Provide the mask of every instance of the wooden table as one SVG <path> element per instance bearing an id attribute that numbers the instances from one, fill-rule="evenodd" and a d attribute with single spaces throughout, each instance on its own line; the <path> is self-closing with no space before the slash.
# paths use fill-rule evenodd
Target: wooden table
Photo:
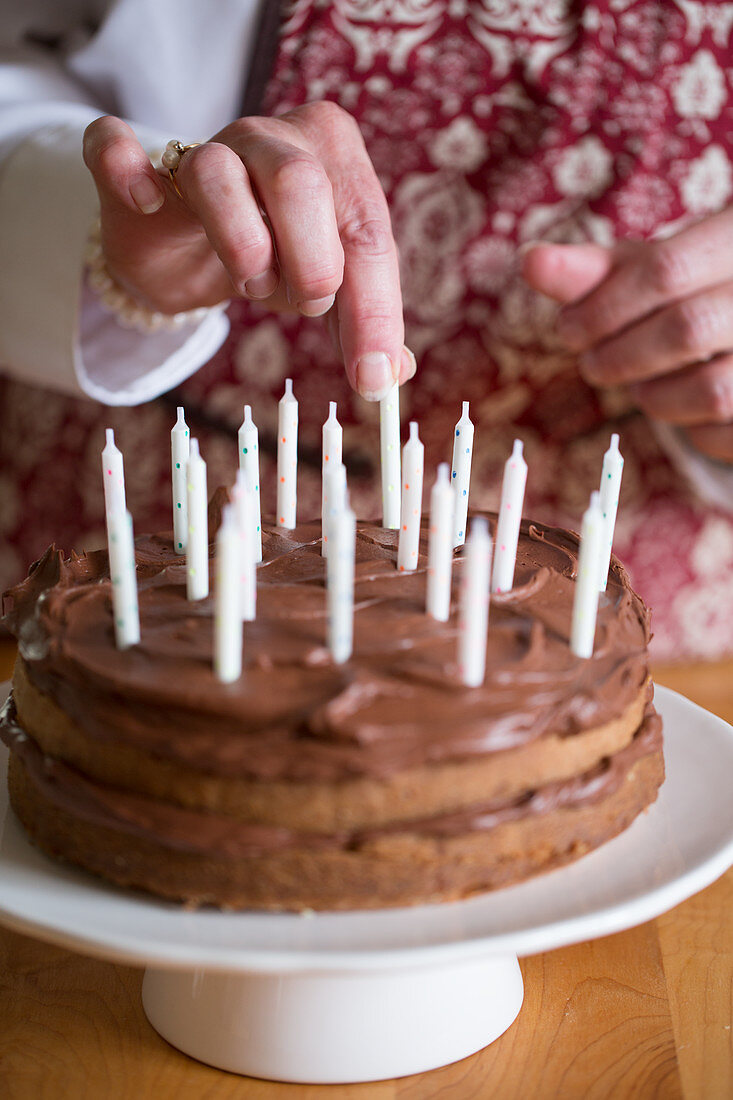
<path id="1" fill-rule="evenodd" d="M 212 1100 L 322 1100 L 421 1100 L 432 1096 L 451 1100 L 551 1100 L 596 1100 L 683 1097 L 687 1100 L 729 1100 L 733 1095 L 733 941 L 733 869 L 711 887 L 659 918 L 633 930 L 522 960 L 526 994 L 521 1015 L 507 1033 L 486 1049 L 452 1066 L 399 1080 L 352 1086 L 296 1086 L 242 1078 L 197 1063 L 166 1044 L 147 1023 L 140 1002 L 141 970 L 99 962 L 0 929 L 0 1095 L 11 1100 L 65 1100 L 69 1098 Z M 733 723 L 733 661 L 716 664 L 654 669 L 656 681 L 678 690 Z M 13 655 L 9 644 L 0 642 L 0 680 L 8 677 Z"/>

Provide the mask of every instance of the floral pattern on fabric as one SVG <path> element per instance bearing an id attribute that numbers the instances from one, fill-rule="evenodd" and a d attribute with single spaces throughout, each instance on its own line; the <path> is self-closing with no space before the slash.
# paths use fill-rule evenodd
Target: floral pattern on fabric
<path id="1" fill-rule="evenodd" d="M 407 341 L 418 357 L 419 373 L 402 391 L 402 420 L 417 419 L 426 448 L 426 492 L 436 463 L 449 458 L 453 425 L 466 399 L 477 427 L 471 496 L 474 506 L 496 505 L 503 464 L 516 434 L 524 440 L 529 469 L 526 512 L 578 528 L 612 430 L 619 430 L 626 463 L 615 546 L 641 594 L 654 609 L 655 658 L 710 657 L 733 651 L 733 517 L 704 507 L 689 494 L 622 390 L 593 390 L 580 380 L 574 361 L 554 339 L 555 306 L 528 289 L 517 274 L 517 248 L 532 239 L 609 244 L 619 238 L 666 234 L 729 203 L 733 186 L 729 135 L 733 130 L 730 58 L 733 6 L 692 0 L 608 0 L 584 5 L 558 0 L 294 0 L 284 5 L 282 37 L 263 112 L 279 114 L 311 100 L 331 99 L 356 116 L 390 205 L 401 260 Z M 320 497 L 319 440 L 329 401 L 337 399 L 354 504 L 361 514 L 378 514 L 378 411 L 350 391 L 321 322 L 273 316 L 241 301 L 231 307 L 232 333 L 227 345 L 171 400 L 131 410 L 108 410 L 3 382 L 2 476 L 5 580 L 12 580 L 53 535 L 69 547 L 101 540 L 102 490 L 98 473 L 103 423 L 114 426 L 128 461 L 128 493 L 138 530 L 167 523 L 169 503 L 167 436 L 176 400 L 183 401 L 209 466 L 209 485 L 231 480 L 236 461 L 234 434 L 246 399 L 263 434 L 262 500 L 273 501 L 276 406 L 286 376 L 293 376 L 300 409 L 299 515 L 317 514 Z M 48 470 L 59 457 L 76 475 L 62 500 L 51 484 Z"/>

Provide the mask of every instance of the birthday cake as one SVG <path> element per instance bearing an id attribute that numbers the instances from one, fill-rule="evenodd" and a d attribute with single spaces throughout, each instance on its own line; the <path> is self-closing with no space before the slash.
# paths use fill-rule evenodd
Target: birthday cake
<path id="1" fill-rule="evenodd" d="M 396 570 L 397 532 L 361 522 L 357 530 L 353 657 L 336 665 L 326 645 L 325 561 L 321 555 L 320 525 L 303 524 L 290 531 L 264 524 L 256 620 L 244 626 L 244 673 L 235 683 L 221 684 L 212 673 L 212 598 L 187 603 L 185 565 L 168 536 L 144 536 L 135 541 L 142 641 L 125 650 L 115 648 L 107 552 L 66 559 L 52 547 L 5 599 L 6 620 L 19 640 L 19 657 L 1 731 L 10 751 L 9 783 L 12 805 L 31 838 L 43 851 L 123 885 L 194 905 L 279 910 L 374 908 L 451 900 L 505 885 L 574 860 L 617 834 L 654 800 L 664 776 L 660 720 L 653 707 L 648 665 L 649 615 L 614 557 L 607 589 L 601 596 L 594 654 L 588 660 L 574 656 L 568 644 L 579 541 L 574 533 L 524 521 L 521 528 L 513 589 L 491 598 L 486 677 L 482 687 L 465 687 L 456 670 L 457 610 L 443 623 L 425 614 L 427 534 L 424 524 L 417 571 Z M 452 581 L 457 594 L 465 556 L 456 551 Z"/>

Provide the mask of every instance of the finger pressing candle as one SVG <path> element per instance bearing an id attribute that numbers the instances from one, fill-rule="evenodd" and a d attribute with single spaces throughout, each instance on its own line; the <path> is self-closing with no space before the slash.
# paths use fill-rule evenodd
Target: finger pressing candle
<path id="1" fill-rule="evenodd" d="M 173 516 L 173 545 L 176 553 L 185 555 L 188 527 L 187 508 L 186 470 L 190 449 L 190 432 L 185 420 L 184 407 L 177 407 L 177 419 L 171 432 L 172 494 Z"/>
<path id="2" fill-rule="evenodd" d="M 603 520 L 603 535 L 599 558 L 599 574 L 598 583 L 600 591 L 606 591 L 614 534 L 624 462 L 619 450 L 619 435 L 613 432 L 608 450 L 604 454 L 600 486 L 600 504 Z"/>
<path id="3" fill-rule="evenodd" d="M 383 515 L 383 527 L 393 529 L 399 529 L 400 523 L 401 496 L 400 491 L 400 416 L 399 387 L 397 383 L 380 403 L 380 447 Z"/>
<path id="4" fill-rule="evenodd" d="M 197 600 L 205 598 L 209 592 L 207 493 L 207 472 L 206 463 L 200 455 L 198 439 L 192 438 L 190 442 L 190 451 L 187 466 L 187 489 L 188 533 L 186 549 L 187 594 L 188 600 Z"/>
<path id="5" fill-rule="evenodd" d="M 278 407 L 277 489 L 277 524 L 288 529 L 293 529 L 296 524 L 297 498 L 297 450 L 298 428 L 298 403 L 293 394 L 292 379 L 285 379 L 285 390 Z"/>
<path id="6" fill-rule="evenodd" d="M 458 648 L 458 665 L 460 678 L 465 685 L 475 687 L 481 685 L 485 678 L 489 608 L 489 589 L 492 545 L 487 521 L 479 516 L 472 521 L 465 548 L 461 579 Z"/>
<path id="7" fill-rule="evenodd" d="M 403 449 L 402 460 L 401 518 L 398 547 L 398 569 L 403 572 L 416 569 L 418 561 L 423 485 L 424 455 L 424 447 L 419 438 L 417 421 L 410 423 L 410 436 Z"/>
<path id="8" fill-rule="evenodd" d="M 328 551 L 327 527 L 328 505 L 328 470 L 342 464 L 343 431 L 336 417 L 337 409 L 337 402 L 329 402 L 329 415 L 322 428 L 322 532 L 321 553 L 325 556 Z"/>
<path id="9" fill-rule="evenodd" d="M 353 650 L 354 612 L 354 579 L 356 532 L 356 517 L 348 505 L 331 518 L 329 524 L 329 548 L 327 563 L 328 644 L 334 662 L 342 663 L 350 657 Z"/>
<path id="10" fill-rule="evenodd" d="M 239 468 L 245 472 L 248 487 L 254 498 L 253 517 L 256 529 L 256 562 L 262 562 L 261 510 L 259 460 L 258 430 L 252 419 L 251 406 L 245 404 L 243 422 L 238 431 Z"/>
<path id="11" fill-rule="evenodd" d="M 454 429 L 453 454 L 451 479 L 455 492 L 453 546 L 461 546 L 465 540 L 474 435 L 474 426 L 469 417 L 469 402 L 462 402 L 462 414 Z"/>
<path id="12" fill-rule="evenodd" d="M 235 681 L 240 677 L 242 669 L 242 630 L 240 580 L 240 529 L 233 505 L 228 505 L 223 508 L 221 522 L 216 538 L 216 564 L 214 634 L 214 669 L 217 679 L 226 683 Z"/>
<path id="13" fill-rule="evenodd" d="M 431 492 L 426 603 L 426 612 L 438 621 L 447 621 L 450 611 L 452 562 L 453 558 L 453 531 L 455 494 L 450 481 L 448 463 L 443 463 L 438 466 L 437 476 Z"/>
<path id="14" fill-rule="evenodd" d="M 515 438 L 512 453 L 505 465 L 500 506 L 498 515 L 491 591 L 498 593 L 510 591 L 513 586 L 517 549 L 527 475 L 527 465 L 523 457 L 523 443 Z"/>
<path id="15" fill-rule="evenodd" d="M 598 562 L 603 539 L 604 527 L 599 491 L 594 491 L 591 495 L 590 504 L 583 517 L 581 531 L 576 582 L 572 613 L 570 648 L 573 653 L 580 658 L 589 658 L 593 654 L 595 630 L 599 598 L 598 579 Z"/>

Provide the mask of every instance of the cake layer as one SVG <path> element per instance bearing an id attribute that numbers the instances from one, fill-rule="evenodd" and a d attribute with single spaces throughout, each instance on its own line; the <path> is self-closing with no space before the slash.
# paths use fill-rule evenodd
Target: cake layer
<path id="1" fill-rule="evenodd" d="M 94 784 L 63 764 L 51 762 L 17 726 L 10 736 L 12 751 L 10 773 L 11 803 L 34 841 L 47 853 L 68 860 L 117 882 L 192 903 L 277 909 L 373 907 L 445 900 L 492 888 L 562 864 L 616 835 L 655 798 L 663 777 L 660 720 L 650 706 L 638 732 L 629 746 L 581 777 L 548 785 L 519 800 L 474 806 L 463 813 L 436 816 L 353 833 L 319 835 L 246 824 L 216 815 L 198 813 Z"/>
<path id="2" fill-rule="evenodd" d="M 193 809 L 205 810 L 255 824 L 321 832 L 368 827 L 433 814 L 453 812 L 482 801 L 487 802 L 516 797 L 547 784 L 580 775 L 629 744 L 641 722 L 647 701 L 651 696 L 651 685 L 645 685 L 623 715 L 599 728 L 563 738 L 550 734 L 537 742 L 491 753 L 487 757 L 427 767 L 409 768 L 380 780 L 368 776 L 336 783 L 261 781 L 212 775 L 143 752 L 131 745 L 97 741 L 80 730 L 52 699 L 42 693 L 29 681 L 25 663 L 20 658 L 15 672 L 13 692 L 19 724 L 47 756 L 68 763 L 89 779 Z"/>

